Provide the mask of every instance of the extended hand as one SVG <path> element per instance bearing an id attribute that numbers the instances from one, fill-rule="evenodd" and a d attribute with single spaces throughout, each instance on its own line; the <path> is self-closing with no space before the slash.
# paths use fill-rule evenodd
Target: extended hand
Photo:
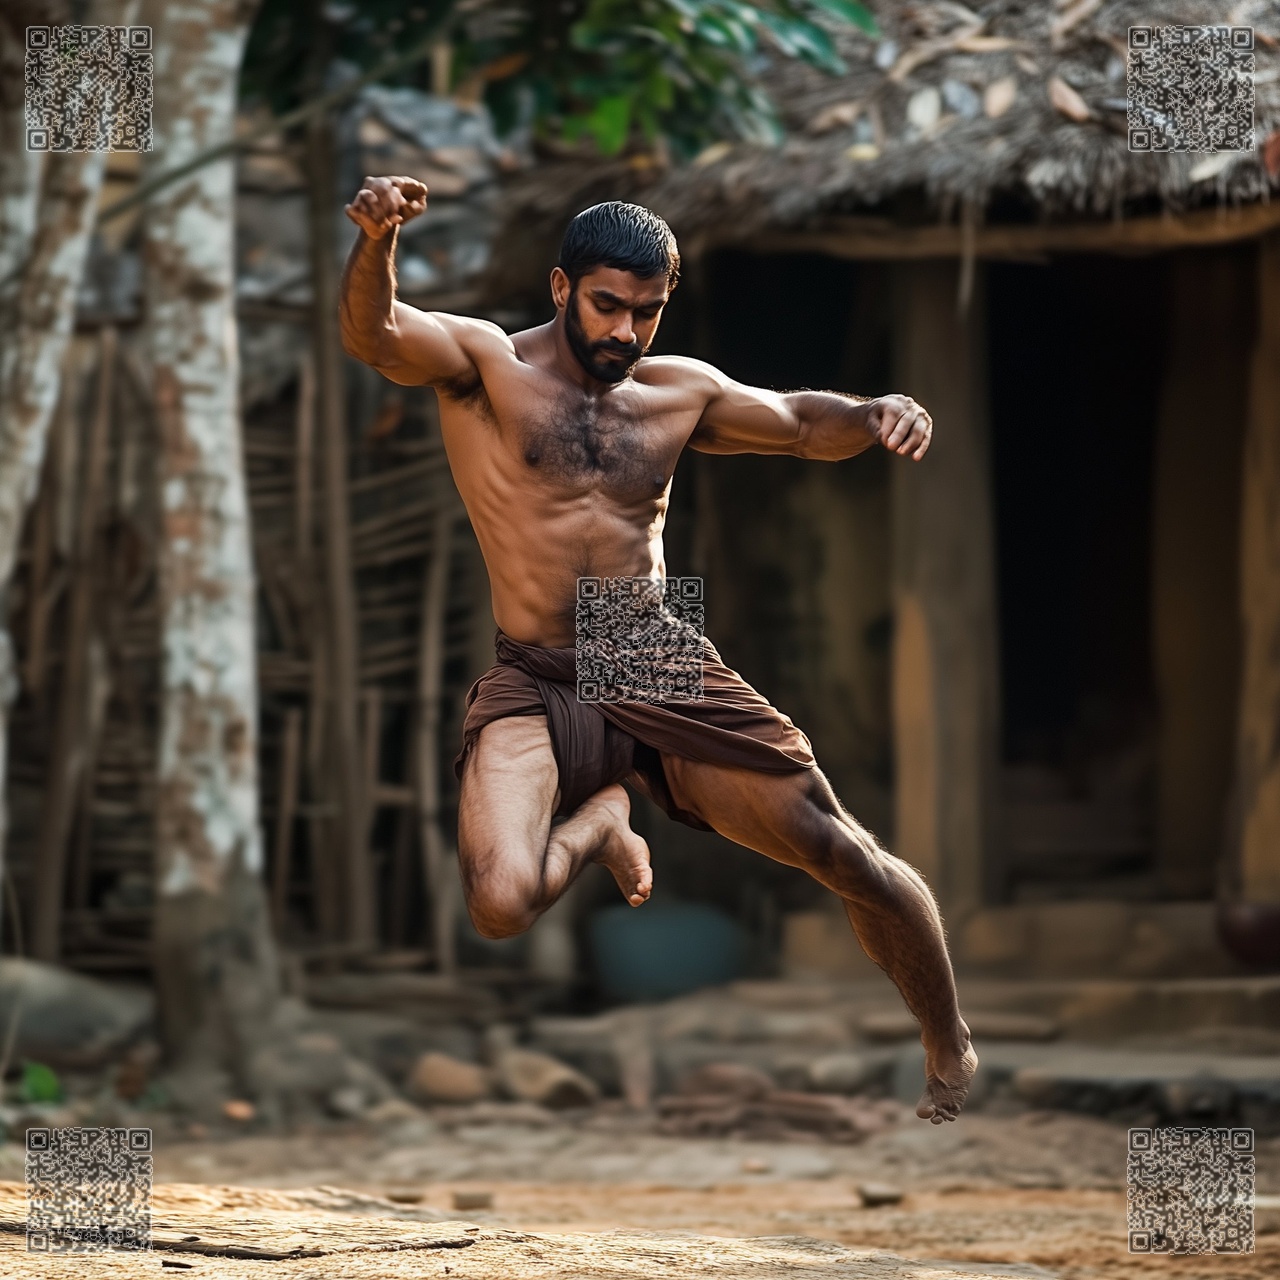
<path id="1" fill-rule="evenodd" d="M 922 459 L 930 444 L 933 426 L 931 416 L 908 395 L 891 394 L 874 399 L 867 404 L 867 428 L 878 442 L 891 451 L 900 455 L 909 455 L 915 460 Z"/>
<path id="2" fill-rule="evenodd" d="M 406 176 L 383 177 L 366 177 L 362 187 L 351 203 L 345 206 L 344 211 L 371 239 L 378 240 L 391 233 L 395 226 L 403 224 L 425 211 L 427 204 L 427 187 L 418 180 Z"/>

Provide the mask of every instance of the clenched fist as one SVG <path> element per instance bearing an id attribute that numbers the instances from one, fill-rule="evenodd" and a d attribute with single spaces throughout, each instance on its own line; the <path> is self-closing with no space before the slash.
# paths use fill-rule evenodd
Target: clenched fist
<path id="1" fill-rule="evenodd" d="M 378 240 L 391 233 L 395 227 L 404 223 L 424 212 L 427 206 L 427 187 L 418 180 L 403 176 L 387 177 L 365 177 L 363 186 L 344 211 L 371 239 Z"/>
<path id="2" fill-rule="evenodd" d="M 921 406 L 907 395 L 891 394 L 867 402 L 867 428 L 877 441 L 887 449 L 900 455 L 910 455 L 915 461 L 923 458 L 930 444 L 933 426 L 931 417 Z"/>

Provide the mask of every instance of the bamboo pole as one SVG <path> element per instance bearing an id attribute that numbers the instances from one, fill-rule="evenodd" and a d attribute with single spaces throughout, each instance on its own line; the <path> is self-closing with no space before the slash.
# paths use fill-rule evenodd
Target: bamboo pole
<path id="1" fill-rule="evenodd" d="M 31 954 L 38 959 L 55 962 L 60 954 L 62 901 L 66 871 L 67 841 L 86 754 L 86 700 L 95 580 L 93 566 L 98 513 L 106 475 L 106 464 L 117 341 L 115 326 L 106 325 L 100 333 L 96 403 L 90 425 L 88 449 L 73 560 L 69 615 L 57 720 L 39 836 L 35 876 Z"/>

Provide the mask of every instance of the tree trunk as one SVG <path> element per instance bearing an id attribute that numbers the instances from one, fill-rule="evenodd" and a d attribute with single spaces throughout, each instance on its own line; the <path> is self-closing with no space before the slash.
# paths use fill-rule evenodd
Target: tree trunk
<path id="1" fill-rule="evenodd" d="M 159 1020 L 167 1057 L 175 1072 L 217 1065 L 236 1084 L 255 1090 L 249 1063 L 278 1004 L 281 988 L 265 890 L 259 813 L 255 589 L 238 396 L 239 367 L 234 307 L 234 162 L 227 157 L 160 191 L 146 213 L 146 303 L 156 413 L 160 431 L 159 486 L 163 527 L 159 555 L 162 650 L 161 730 L 158 772 L 155 954 Z M 255 4 L 248 0 L 171 1 L 156 13 L 155 149 L 150 158 L 153 172 L 171 168 L 234 132 L 238 70 Z"/>
<path id="2" fill-rule="evenodd" d="M 57 400 L 107 154 L 91 152 L 50 154 L 43 166 L 39 154 L 27 152 L 21 75 L 13 82 L 25 56 L 24 19 L 37 22 L 62 10 L 60 5 L 29 6 L 0 20 L 0 229 L 0 449 L 0 867 L 8 821 L 5 807 L 8 713 L 18 686 L 7 616 L 7 595 L 26 513 L 34 495 L 42 467 L 49 427 Z M 137 0 L 94 0 L 83 20 L 90 25 L 128 25 L 134 18 Z"/>

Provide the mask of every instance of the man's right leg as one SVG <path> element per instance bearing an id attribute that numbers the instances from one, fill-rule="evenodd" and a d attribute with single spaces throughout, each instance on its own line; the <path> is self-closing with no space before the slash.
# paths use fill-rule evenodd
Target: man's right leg
<path id="1" fill-rule="evenodd" d="M 522 932 L 559 897 L 590 860 L 608 865 L 629 903 L 639 905 L 648 899 L 652 886 L 648 846 L 629 826 L 630 799 L 622 786 L 614 783 L 593 794 L 567 819 L 552 821 L 560 799 L 557 769 L 545 716 L 514 716 L 488 723 L 481 731 L 463 770 L 459 803 L 459 860 L 464 892 L 473 924 L 484 937 L 503 938 Z"/>

